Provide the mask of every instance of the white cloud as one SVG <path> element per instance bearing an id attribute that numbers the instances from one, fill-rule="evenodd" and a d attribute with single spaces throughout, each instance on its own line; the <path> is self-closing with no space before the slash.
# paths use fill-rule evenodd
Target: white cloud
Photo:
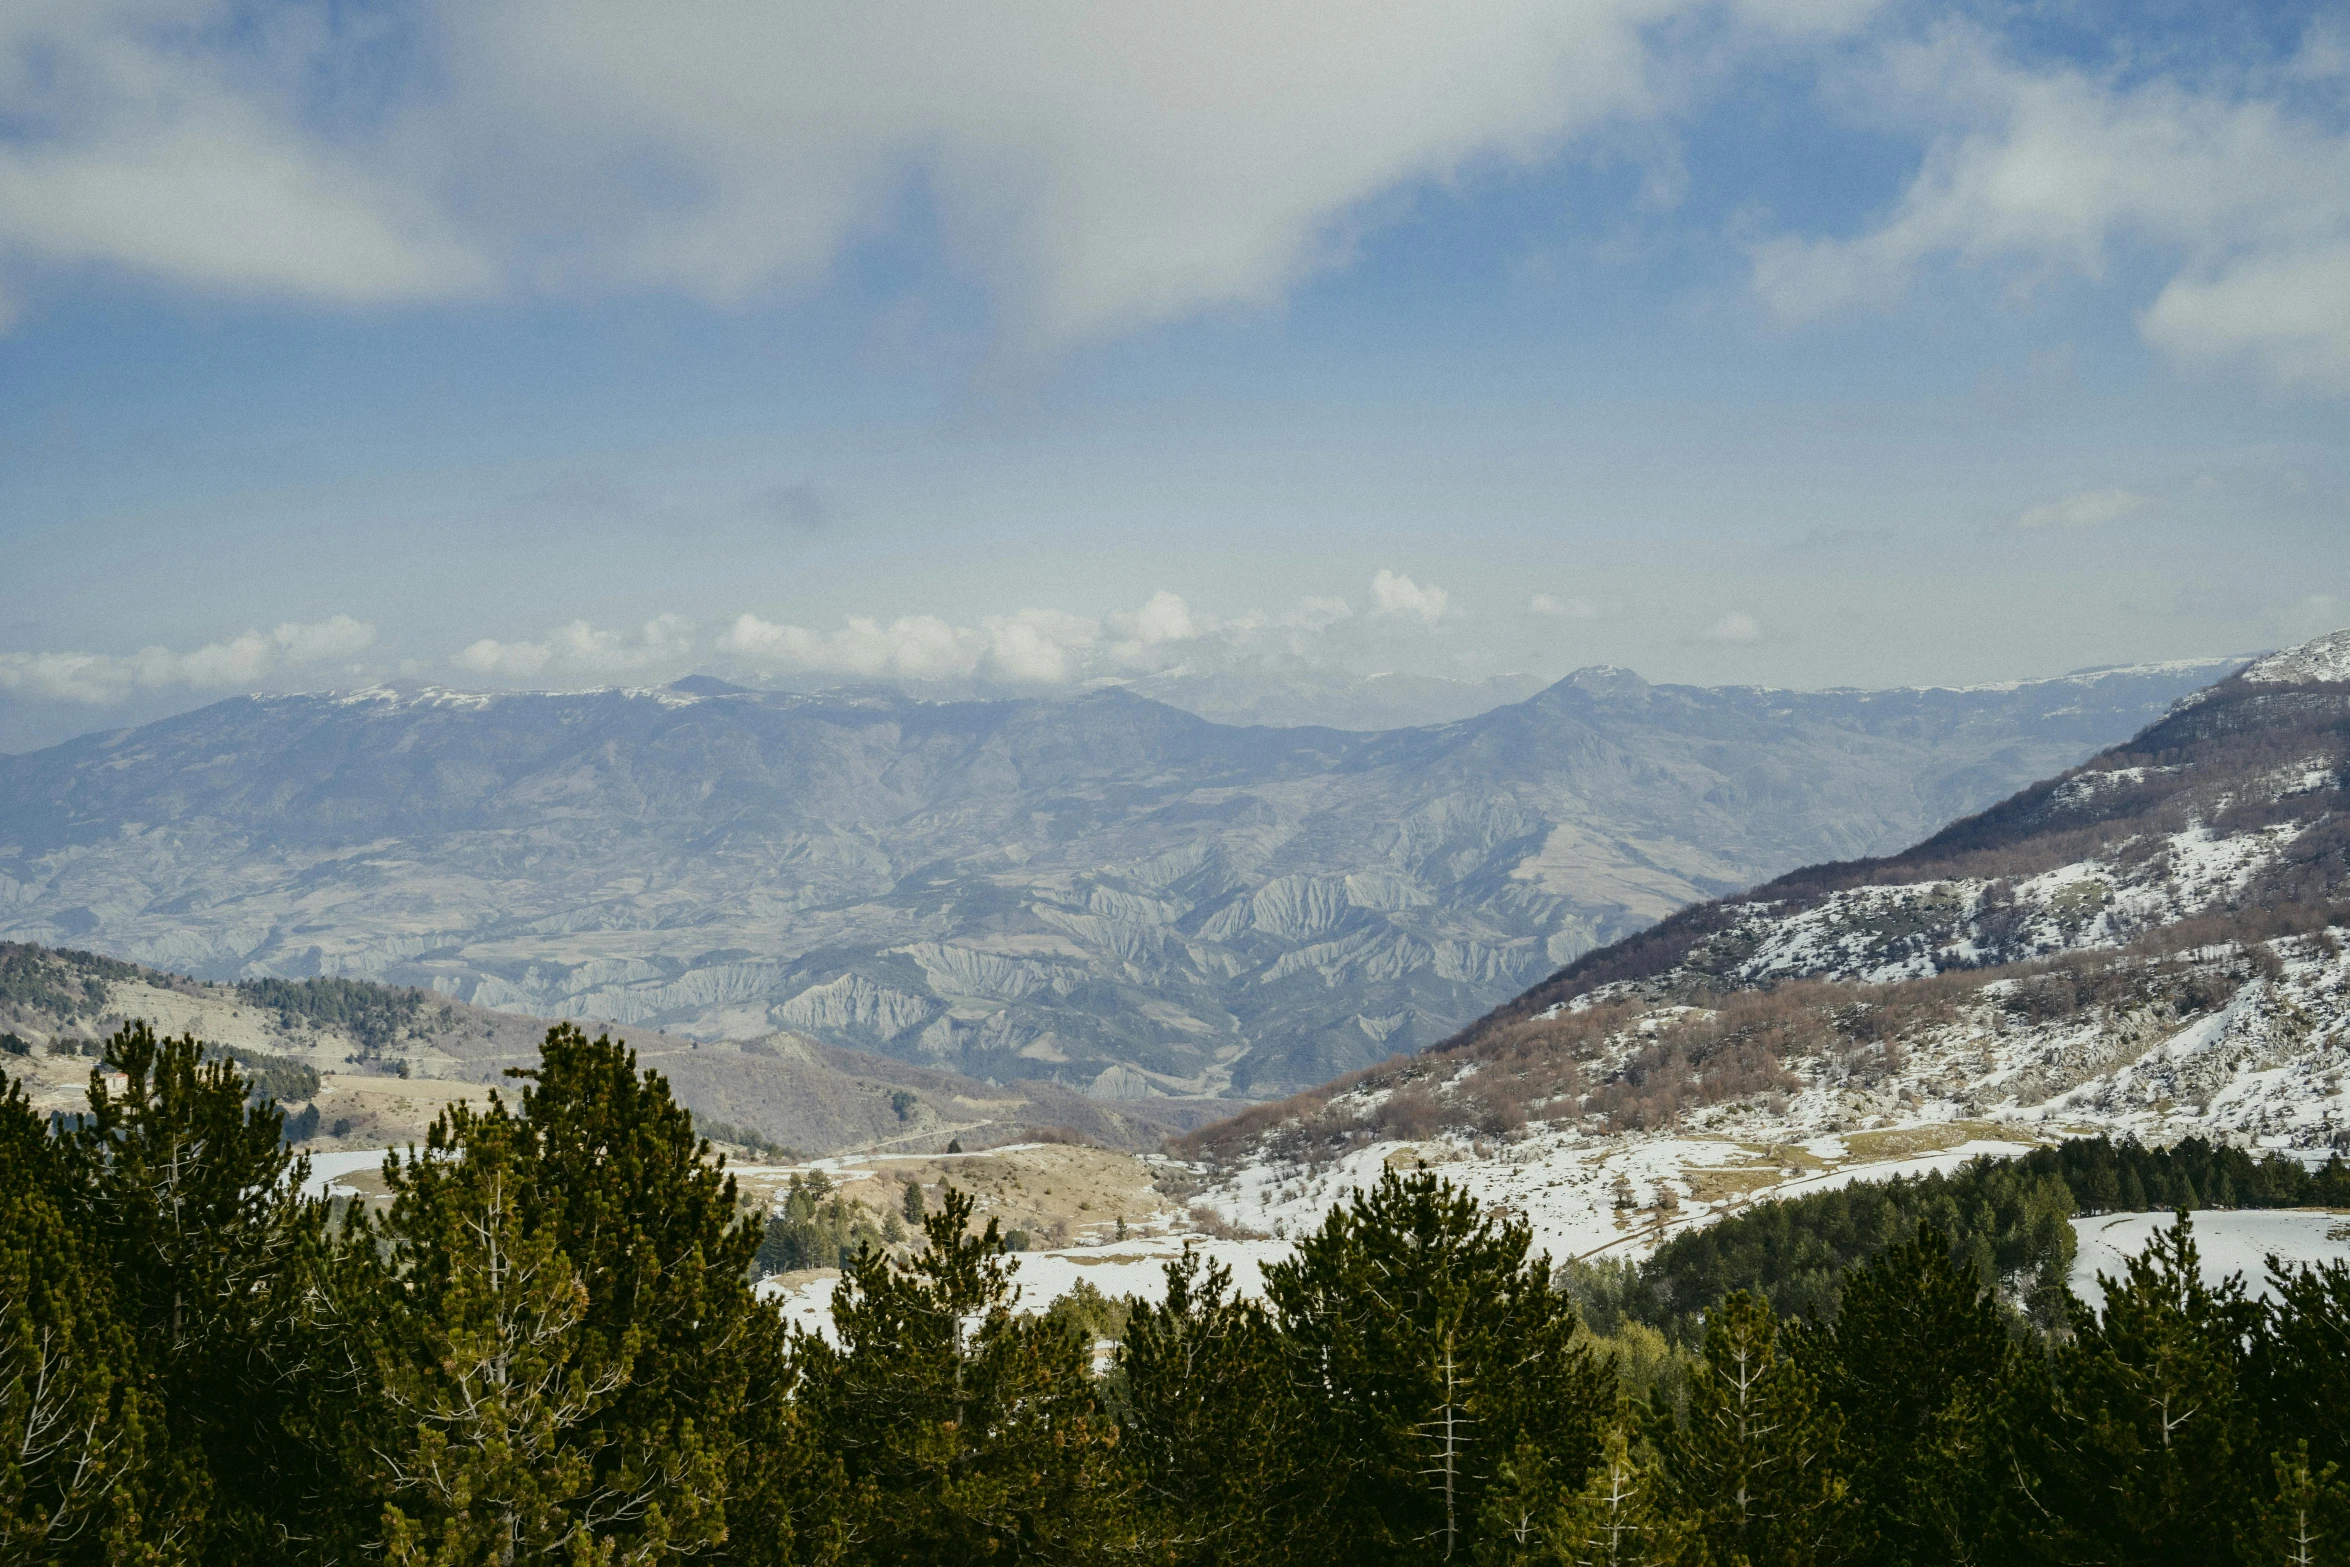
<path id="1" fill-rule="evenodd" d="M 1308 595 L 1301 597 L 1282 618 L 1282 624 L 1289 629 L 1309 633 L 1320 633 L 1350 618 L 1354 611 L 1344 597 Z"/>
<path id="2" fill-rule="evenodd" d="M 1113 624 L 1140 645 L 1149 646 L 1190 639 L 1200 634 L 1201 630 L 1185 600 L 1172 592 L 1161 590 L 1130 616 L 1112 618 Z"/>
<path id="3" fill-rule="evenodd" d="M 1212 627 L 1195 616 L 1181 596 L 1161 590 L 1134 612 L 1121 612 L 1099 619 L 1041 608 L 982 618 L 976 626 L 957 626 L 930 615 L 902 616 L 885 622 L 875 617 L 848 616 L 840 629 L 824 633 L 743 613 L 718 640 L 716 650 L 770 670 L 918 680 L 984 679 L 1017 684 L 1063 685 L 1082 678 L 1146 671 L 1160 667 L 1177 646 L 1208 634 Z"/>
<path id="4" fill-rule="evenodd" d="M 728 300 L 819 276 L 845 243 L 881 225 L 911 179 L 934 199 L 955 251 L 989 282 L 1015 336 L 1040 351 L 1224 303 L 1263 304 L 1345 254 L 1350 216 L 1375 196 L 1416 179 L 1445 178 L 1474 158 L 1533 159 L 1610 115 L 1645 110 L 1655 98 L 1641 24 L 1692 0 L 1530 0 L 1442 13 L 1380 0 L 1347 8 L 1225 0 L 1178 6 L 875 4 L 814 10 L 723 0 L 649 13 L 632 0 L 534 0 L 496 7 L 445 0 L 435 10 L 462 70 L 457 114 L 502 146 L 494 206 L 589 234 L 597 270 Z"/>
<path id="5" fill-rule="evenodd" d="M 276 27 L 262 19 L 236 48 L 211 47 L 234 19 L 226 0 L 19 0 L 0 20 L 0 116 L 17 121 L 17 133 L 0 140 L 0 255 L 49 267 L 108 264 L 212 292 L 280 294 L 337 304 L 457 297 L 483 292 L 495 279 L 493 267 L 463 241 L 427 193 L 392 169 L 374 168 L 307 125 L 296 90 L 330 40 L 291 19 Z"/>
<path id="6" fill-rule="evenodd" d="M 1055 635 L 1057 627 L 1025 618 L 989 624 L 988 662 L 997 676 L 1018 683 L 1065 684 L 1072 674 L 1071 648 Z"/>
<path id="7" fill-rule="evenodd" d="M 1741 611 L 1733 611 L 1724 614 L 1710 626 L 1704 635 L 1704 640 L 1726 644 L 1748 644 L 1760 640 L 1764 632 L 1763 626 L 1754 615 Z"/>
<path id="8" fill-rule="evenodd" d="M 1534 613 L 1552 618 L 1573 619 L 1591 618 L 1597 614 L 1597 606 L 1589 600 L 1578 597 L 1563 597 L 1544 592 L 1537 592 L 1530 597 L 1527 608 Z"/>
<path id="9" fill-rule="evenodd" d="M 1061 686 L 1188 670 L 1194 672 L 1264 657 L 1318 664 L 1345 655 L 1335 641 L 1354 614 L 1343 598 L 1308 596 L 1277 613 L 1251 612 L 1224 618 L 1203 614 L 1174 592 L 1160 590 L 1135 609 L 1091 617 L 1035 607 L 959 625 L 931 615 L 849 617 L 829 632 L 743 613 L 717 640 L 712 650 L 760 672 L 933 681 L 973 680 L 1015 685 Z M 1432 617 L 1445 611 L 1444 593 L 1386 572 L 1389 611 Z"/>
<path id="10" fill-rule="evenodd" d="M 1754 288 L 1780 318 L 1798 322 L 1900 299 L 1931 263 L 2000 272 L 2021 289 L 2056 275 L 2102 279 L 2120 247 L 2141 247 L 2176 270 L 2140 321 L 2149 342 L 2184 359 L 2248 358 L 2280 382 L 2350 389 L 2350 133 L 2333 121 L 2296 114 L 2284 100 L 2192 89 L 2161 78 L 2121 87 L 2074 70 L 2029 69 L 2006 59 L 1980 31 L 1952 25 L 1927 42 L 1890 51 L 1875 89 L 1879 112 L 1892 126 L 1928 126 L 1933 138 L 1917 174 L 1887 221 L 1853 238 L 1777 237 L 1754 248 Z"/>
<path id="11" fill-rule="evenodd" d="M 2153 343 L 2184 358 L 2251 360 L 2282 384 L 2325 390 L 2350 389 L 2350 241 L 2298 253 L 2246 259 L 2194 280 L 2173 279 L 2141 318 L 2142 330 Z"/>
<path id="12" fill-rule="evenodd" d="M 453 662 L 469 672 L 506 680 L 528 680 L 546 673 L 594 678 L 679 668 L 691 655 L 690 625 L 678 616 L 665 614 L 647 622 L 634 637 L 596 627 L 584 620 L 574 620 L 537 641 L 505 642 L 490 638 L 479 639 L 454 656 Z"/>
<path id="13" fill-rule="evenodd" d="M 901 218 L 909 191 L 930 201 L 954 262 L 991 290 L 1011 339 L 1032 353 L 1217 306 L 1274 302 L 1297 280 L 1341 261 L 1382 196 L 1484 163 L 1529 164 L 1610 120 L 1654 114 L 1729 43 L 1855 27 L 1875 0 L 1742 0 L 1726 28 L 1672 29 L 1672 18 L 1724 14 L 1713 0 L 1515 0 L 1448 10 L 1389 0 L 1334 7 L 1297 0 L 1202 0 L 1183 6 L 1100 5 L 1074 0 L 997 8 L 918 0 L 814 8 L 738 0 L 649 8 L 634 0 L 437 0 L 325 22 L 309 7 L 252 8 L 226 0 L 17 0 L 0 17 L 0 174 L 0 258 L 49 265 L 115 264 L 204 290 L 280 292 L 333 303 L 457 296 L 505 286 L 548 292 L 651 285 L 727 303 L 820 280 L 842 252 Z"/>
<path id="14" fill-rule="evenodd" d="M 101 705 L 123 701 L 138 691 L 180 687 L 209 690 L 251 687 L 284 672 L 349 658 L 373 643 L 376 628 L 346 615 L 337 615 L 321 622 L 281 624 L 268 634 L 252 631 L 178 655 L 157 645 L 126 655 L 68 652 L 0 654 L 0 689 L 33 697 Z"/>
<path id="15" fill-rule="evenodd" d="M 1383 568 L 1372 578 L 1371 589 L 1374 605 L 1381 613 L 1414 615 L 1432 625 L 1448 612 L 1450 603 L 1447 591 L 1434 585 L 1421 587 L 1408 576 Z"/>
<path id="16" fill-rule="evenodd" d="M 2091 527 L 2113 522 L 2142 510 L 2149 502 L 2149 496 L 2122 488 L 2108 488 L 2078 492 L 2027 509 L 2017 518 L 2018 526 L 2028 529 Z"/>

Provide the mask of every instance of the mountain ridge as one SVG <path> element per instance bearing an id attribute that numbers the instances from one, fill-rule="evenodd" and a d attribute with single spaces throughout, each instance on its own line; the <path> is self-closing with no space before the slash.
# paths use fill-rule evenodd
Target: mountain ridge
<path id="1" fill-rule="evenodd" d="M 1652 685 L 1627 671 L 1590 670 L 1475 718 L 1387 732 L 1224 726 L 1117 688 L 1066 701 L 926 702 L 885 691 L 822 694 L 657 689 L 488 694 L 430 686 L 250 698 L 0 761 L 0 937 L 98 948 L 206 978 L 339 974 L 424 987 L 485 1006 L 727 1039 L 788 1030 L 981 1079 L 1046 1078 L 1104 1097 L 1262 1095 L 1438 1040 L 1577 952 L 1794 864 L 1900 840 L 2088 752 L 2194 688 L 2180 670 L 2066 677 L 1999 690 L 1822 694 Z"/>
<path id="2" fill-rule="evenodd" d="M 1546 1242 L 1567 1255 L 1634 1254 L 1762 1200 L 2099 1134 L 2163 1147 L 2187 1140 L 2317 1159 L 2350 1150 L 2350 679 L 2324 679 L 2350 635 L 2338 634 L 2247 668 L 2178 703 L 2134 736 L 1888 855 L 1812 865 L 1691 908 L 1570 963 L 1429 1051 L 1375 1066 L 1190 1133 L 1180 1145 L 1218 1173 L 1206 1199 L 1227 1222 L 1281 1235 L 1314 1223 L 1329 1200 L 1399 1159 L 1438 1166 L 1485 1202 L 1528 1215 Z"/>

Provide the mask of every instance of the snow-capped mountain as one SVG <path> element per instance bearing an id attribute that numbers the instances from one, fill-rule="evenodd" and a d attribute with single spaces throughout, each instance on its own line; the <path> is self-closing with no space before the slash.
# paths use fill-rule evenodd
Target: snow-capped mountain
<path id="1" fill-rule="evenodd" d="M 1067 701 L 920 702 L 895 693 L 763 694 L 700 679 L 662 690 L 487 695 L 428 688 L 236 699 L 166 721 L 0 760 L 0 937 L 94 949 L 202 977 L 341 975 L 423 986 L 481 1006 L 751 1041 L 784 1031 L 998 1081 L 1047 1078 L 1104 1097 L 1275 1092 L 1439 1040 L 1567 960 L 1698 902 L 1807 862 L 1887 850 L 2112 742 L 2233 665 L 2121 669 L 1975 690 L 1796 692 L 1654 686 L 1623 670 L 1588 669 L 1532 697 L 1452 724 L 1372 733 L 1219 725 L 1119 689 Z"/>
<path id="2" fill-rule="evenodd" d="M 1695 904 L 1653 927 L 1582 957 L 1439 1047 L 1195 1134 L 1195 1145 L 1225 1176 L 1212 1200 L 1231 1222 L 1280 1233 L 1312 1221 L 1330 1198 L 1395 1158 L 1432 1160 L 1490 1201 L 1528 1214 L 1556 1252 L 1633 1247 L 1756 1198 L 2098 1131 L 2164 1143 L 2191 1135 L 2318 1154 L 2350 1143 L 2350 632 L 2262 660 L 2184 703 L 2130 740 L 1891 856 L 1812 866 L 1734 896 Z"/>

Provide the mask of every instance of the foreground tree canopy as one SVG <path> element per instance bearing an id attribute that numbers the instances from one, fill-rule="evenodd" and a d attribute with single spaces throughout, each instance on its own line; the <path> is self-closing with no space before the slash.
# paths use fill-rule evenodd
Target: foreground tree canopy
<path id="1" fill-rule="evenodd" d="M 0 1561 L 100 1563 L 791 1563 L 1534 1564 L 2347 1563 L 2350 1548 L 2350 1268 L 2280 1272 L 2272 1302 L 2203 1282 L 2185 1215 L 2092 1311 L 1925 1218 L 1805 1293 L 1799 1317 L 1742 1288 L 1673 1316 L 1674 1338 L 1631 1313 L 1584 1321 L 1585 1284 L 1529 1253 L 1529 1233 L 1431 1176 L 1392 1174 L 1336 1211 L 1249 1300 L 1194 1254 L 1171 1268 L 1163 1302 L 1131 1305 L 1105 1371 L 1082 1313 L 1019 1314 L 1003 1239 L 950 1190 L 909 1253 L 864 1246 L 849 1254 L 829 1339 L 787 1331 L 748 1283 L 767 1237 L 668 1092 L 622 1045 L 556 1027 L 515 1101 L 449 1109 L 416 1157 L 391 1167 L 392 1202 L 378 1217 L 307 1198 L 276 1107 L 196 1042 L 129 1027 L 110 1040 L 83 1119 L 45 1123 L 13 1088 L 0 1101 Z"/>

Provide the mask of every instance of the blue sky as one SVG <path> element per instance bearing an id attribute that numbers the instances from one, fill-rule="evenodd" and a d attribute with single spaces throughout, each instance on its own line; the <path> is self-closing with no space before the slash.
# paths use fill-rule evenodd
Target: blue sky
<path id="1" fill-rule="evenodd" d="M 0 750 L 131 721 L 229 693 L 405 677 L 468 685 L 633 684 L 702 669 L 801 682 L 893 676 L 1043 692 L 1163 669 L 1267 661 L 1475 676 L 1617 662 L 1661 679 L 1810 685 L 1979 680 L 2280 645 L 2350 621 L 2350 31 L 2332 8 L 1653 0 L 1475 6 L 702 4 L 19 0 L 0 25 Z"/>

